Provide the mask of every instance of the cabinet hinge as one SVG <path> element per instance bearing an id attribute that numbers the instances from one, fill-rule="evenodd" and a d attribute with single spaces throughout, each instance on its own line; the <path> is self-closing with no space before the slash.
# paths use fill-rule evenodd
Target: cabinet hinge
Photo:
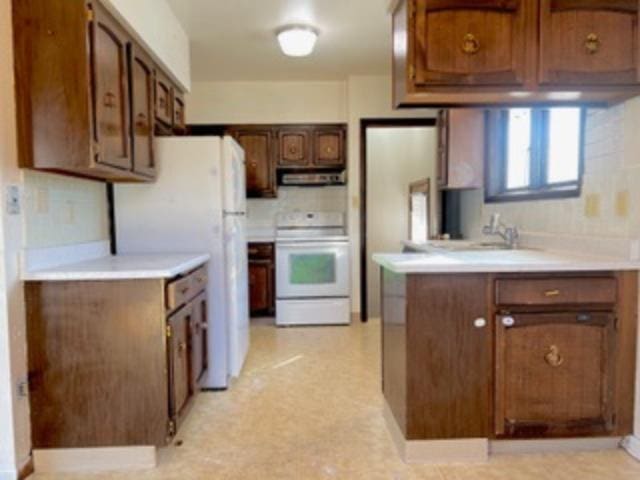
<path id="1" fill-rule="evenodd" d="M 167 325 L 166 328 L 166 336 L 167 338 L 171 338 L 172 336 L 172 327 L 169 325 Z"/>
<path id="2" fill-rule="evenodd" d="M 409 65 L 408 70 L 409 77 L 411 81 L 415 81 L 416 77 L 416 73 L 415 66 L 413 65 Z"/>
<path id="3" fill-rule="evenodd" d="M 177 432 L 176 431 L 176 425 L 174 421 L 172 420 L 171 419 L 168 423 L 167 432 L 168 432 L 168 436 L 171 438 L 175 436 Z"/>
<path id="4" fill-rule="evenodd" d="M 92 7 L 87 7 L 86 13 L 87 17 L 87 19 L 89 22 L 93 22 L 95 17 L 94 11 Z"/>

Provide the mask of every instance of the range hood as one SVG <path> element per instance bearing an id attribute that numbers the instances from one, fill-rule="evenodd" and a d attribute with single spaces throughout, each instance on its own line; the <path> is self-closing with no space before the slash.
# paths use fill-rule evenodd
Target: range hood
<path id="1" fill-rule="evenodd" d="M 305 186 L 310 187 L 321 186 L 342 185 L 346 185 L 346 171 L 333 172 L 320 172 L 290 173 L 282 172 L 278 174 L 278 186 Z"/>

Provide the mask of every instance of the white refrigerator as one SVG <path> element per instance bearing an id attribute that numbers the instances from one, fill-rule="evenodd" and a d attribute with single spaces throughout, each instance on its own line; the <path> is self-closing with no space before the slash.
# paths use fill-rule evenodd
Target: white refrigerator
<path id="1" fill-rule="evenodd" d="M 144 185 L 116 185 L 114 195 L 116 218 L 116 246 L 119 254 L 145 253 L 210 253 L 208 297 L 209 321 L 208 339 L 209 369 L 202 386 L 206 389 L 228 388 L 230 378 L 240 374 L 249 346 L 248 267 L 246 227 L 245 155 L 241 147 L 230 137 L 173 137 L 158 138 L 155 144 L 159 173 L 156 183 Z"/>

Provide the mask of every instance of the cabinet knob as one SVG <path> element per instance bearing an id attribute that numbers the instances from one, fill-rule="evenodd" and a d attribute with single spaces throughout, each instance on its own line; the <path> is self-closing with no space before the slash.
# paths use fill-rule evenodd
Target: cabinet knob
<path id="1" fill-rule="evenodd" d="M 473 55 L 477 53 L 480 49 L 480 44 L 476 36 L 471 33 L 468 33 L 463 37 L 462 52 L 468 55 Z"/>
<path id="2" fill-rule="evenodd" d="M 515 320 L 514 318 L 510 316 L 507 316 L 502 318 L 502 322 L 503 326 L 507 327 L 511 327 L 515 325 Z"/>
<path id="3" fill-rule="evenodd" d="M 145 114 L 143 113 L 139 113 L 136 118 L 136 122 L 135 124 L 137 128 L 142 129 L 147 127 L 147 118 Z"/>
<path id="4" fill-rule="evenodd" d="M 104 96 L 103 101 L 104 106 L 108 108 L 114 108 L 116 105 L 116 96 L 115 94 L 111 92 L 107 92 Z"/>
<path id="5" fill-rule="evenodd" d="M 587 53 L 591 55 L 595 54 L 600 50 L 601 42 L 597 34 L 592 33 L 587 36 L 585 42 L 585 46 Z"/>
<path id="6" fill-rule="evenodd" d="M 550 366 L 554 368 L 560 367 L 564 363 L 564 359 L 560 353 L 559 348 L 555 345 L 551 345 L 548 352 L 545 356 L 545 362 Z"/>
<path id="7" fill-rule="evenodd" d="M 187 350 L 187 346 L 186 342 L 180 342 L 178 345 L 178 350 L 179 352 L 183 352 Z"/>
<path id="8" fill-rule="evenodd" d="M 474 320 L 474 327 L 476 328 L 481 329 L 486 327 L 487 323 L 486 319 L 482 318 L 478 318 Z"/>

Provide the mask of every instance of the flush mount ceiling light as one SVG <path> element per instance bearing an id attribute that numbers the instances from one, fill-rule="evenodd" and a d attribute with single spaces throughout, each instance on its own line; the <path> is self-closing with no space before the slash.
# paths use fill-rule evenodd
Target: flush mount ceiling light
<path id="1" fill-rule="evenodd" d="M 295 25 L 284 27 L 277 32 L 277 36 L 281 49 L 285 55 L 295 57 L 301 57 L 310 55 L 313 51 L 318 37 L 318 31 L 310 26 Z"/>

